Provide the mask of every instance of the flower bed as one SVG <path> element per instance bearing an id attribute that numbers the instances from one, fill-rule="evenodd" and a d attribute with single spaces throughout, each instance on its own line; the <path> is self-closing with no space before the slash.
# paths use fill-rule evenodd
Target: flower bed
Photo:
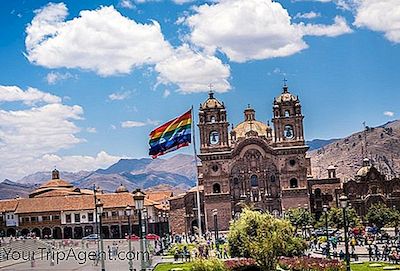
<path id="1" fill-rule="evenodd" d="M 285 257 L 281 257 L 279 261 L 279 265 L 282 269 L 286 270 L 297 271 L 345 271 L 345 266 L 341 261 L 335 260 L 331 260 L 322 258 L 302 257 L 293 257 L 289 258 Z"/>
<path id="2" fill-rule="evenodd" d="M 233 259 L 227 260 L 224 262 L 227 269 L 231 271 L 256 271 L 260 270 L 256 263 L 254 259 L 242 258 L 238 259 Z"/>

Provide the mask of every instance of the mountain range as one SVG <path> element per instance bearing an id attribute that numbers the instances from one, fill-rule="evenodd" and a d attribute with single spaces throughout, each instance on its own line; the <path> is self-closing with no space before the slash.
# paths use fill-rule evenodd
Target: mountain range
<path id="1" fill-rule="evenodd" d="M 171 190 L 177 193 L 182 192 L 195 185 L 196 175 L 194 157 L 189 155 L 179 154 L 167 159 L 152 159 L 148 158 L 136 159 L 121 159 L 116 163 L 105 169 L 99 169 L 95 171 L 60 172 L 60 177 L 64 180 L 71 182 L 75 186 L 81 188 L 92 188 L 94 184 L 98 185 L 101 189 L 107 192 L 114 192 L 118 186 L 122 184 L 129 190 L 139 188 L 147 190 L 148 189 Z M 20 196 L 25 196 L 35 188 L 51 179 L 51 171 L 46 172 L 37 172 L 24 177 L 16 182 L 6 180 L 0 183 L 0 199 L 14 197 L 18 194 Z M 18 187 L 15 192 L 7 188 L 13 185 Z"/>
<path id="2" fill-rule="evenodd" d="M 320 148 L 309 151 L 308 155 L 311 159 L 312 170 L 314 177 L 327 177 L 327 167 L 330 165 L 337 167 L 337 176 L 344 179 L 349 179 L 353 178 L 361 166 L 364 158 L 369 158 L 372 164 L 379 170 L 390 178 L 392 177 L 399 176 L 400 170 L 400 120 L 396 120 L 377 127 L 366 127 L 365 130 L 358 132 L 344 138 L 336 140 Z"/>
<path id="3" fill-rule="evenodd" d="M 393 121 L 377 127 L 368 127 L 363 131 L 355 133 L 347 137 L 339 139 L 317 139 L 306 142 L 310 148 L 308 154 L 311 159 L 313 176 L 317 178 L 326 176 L 326 168 L 330 165 L 335 165 L 337 169 L 337 175 L 341 178 L 352 178 L 361 166 L 364 156 L 368 157 L 384 174 L 395 176 L 400 172 L 400 121 Z M 104 191 L 113 192 L 121 183 L 130 190 L 137 188 L 156 190 L 172 190 L 176 193 L 182 192 L 195 185 L 196 175 L 196 169 L 193 156 L 178 154 L 170 158 L 164 159 L 152 159 L 148 158 L 136 159 L 122 159 L 105 169 L 99 169 L 95 171 L 61 172 L 61 178 L 80 188 L 92 188 L 94 184 L 99 185 Z M 7 179 L 0 184 L 0 199 L 14 197 L 18 195 L 24 197 L 33 189 L 51 178 L 51 172 L 36 172 L 14 182 Z"/>

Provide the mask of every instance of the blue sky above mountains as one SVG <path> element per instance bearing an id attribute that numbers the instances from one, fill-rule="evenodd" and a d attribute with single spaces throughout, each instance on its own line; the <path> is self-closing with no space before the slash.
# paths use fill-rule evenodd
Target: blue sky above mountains
<path id="1" fill-rule="evenodd" d="M 117 1 L 7 1 L 1 4 L 0 75 L 0 178 L 18 178 L 28 173 L 56 166 L 62 170 L 89 170 L 110 165 L 122 157 L 146 157 L 148 152 L 147 135 L 155 126 L 182 113 L 192 105 L 196 107 L 207 97 L 208 85 L 212 83 L 219 99 L 224 101 L 228 109 L 229 121 L 236 124 L 243 120 L 243 109 L 250 103 L 256 110 L 258 120 L 266 121 L 271 118 L 271 102 L 280 93 L 283 77 L 288 79 L 289 89 L 300 97 L 305 115 L 305 131 L 307 139 L 341 137 L 361 129 L 363 120 L 371 127 L 395 118 L 399 107 L 400 9 L 397 0 L 284 0 L 273 2 L 269 0 L 223 0 L 217 1 L 157 0 Z"/>

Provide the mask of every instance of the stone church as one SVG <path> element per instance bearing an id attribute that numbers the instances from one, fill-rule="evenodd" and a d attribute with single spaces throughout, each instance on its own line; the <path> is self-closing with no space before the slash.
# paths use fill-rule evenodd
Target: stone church
<path id="1" fill-rule="evenodd" d="M 198 168 L 199 181 L 201 192 L 203 229 L 213 230 L 216 215 L 219 230 L 227 230 L 229 226 L 229 221 L 239 214 L 244 205 L 248 204 L 259 210 L 267 211 L 278 216 L 286 209 L 309 204 L 309 199 L 307 185 L 307 176 L 310 172 L 310 161 L 305 157 L 308 148 L 305 144 L 303 126 L 303 118 L 300 101 L 298 97 L 290 93 L 287 85 L 285 84 L 280 95 L 274 99 L 272 109 L 273 114 L 272 125 L 257 120 L 255 110 L 249 106 L 244 110 L 244 118 L 242 122 L 235 126 L 229 124 L 227 109 L 223 102 L 214 97 L 214 93 L 210 92 L 207 100 L 199 106 L 198 128 L 200 135 L 200 158 L 201 164 Z M 178 209 L 193 198 L 194 191 L 170 199 L 171 209 L 172 232 L 175 225 L 182 225 L 188 231 L 197 225 L 197 208 L 180 212 Z M 181 228 L 175 230 L 182 233 Z"/>

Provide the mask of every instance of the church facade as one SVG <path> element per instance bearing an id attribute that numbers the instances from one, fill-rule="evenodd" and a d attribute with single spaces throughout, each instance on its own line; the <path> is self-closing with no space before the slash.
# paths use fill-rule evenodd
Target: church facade
<path id="1" fill-rule="evenodd" d="M 303 117 L 299 98 L 289 92 L 288 86 L 285 84 L 280 95 L 273 100 L 272 113 L 273 111 L 272 125 L 257 120 L 255 110 L 249 106 L 244 111 L 244 120 L 236 126 L 229 124 L 227 109 L 223 102 L 214 97 L 214 93 L 210 92 L 207 100 L 200 105 L 198 128 L 200 135 L 200 152 L 198 156 L 202 163 L 198 168 L 199 181 L 204 199 L 204 213 L 203 217 L 207 230 L 214 230 L 214 221 L 218 222 L 218 230 L 228 230 L 230 220 L 239 214 L 245 205 L 250 205 L 259 210 L 266 211 L 278 216 L 286 209 L 308 204 L 307 176 L 310 170 L 310 163 L 306 156 L 308 148 L 305 144 L 303 126 Z M 197 225 L 197 221 L 185 221 L 185 225 Z M 189 220 L 195 220 L 197 215 L 189 215 Z M 173 212 L 174 199 L 171 199 L 171 212 Z"/>

